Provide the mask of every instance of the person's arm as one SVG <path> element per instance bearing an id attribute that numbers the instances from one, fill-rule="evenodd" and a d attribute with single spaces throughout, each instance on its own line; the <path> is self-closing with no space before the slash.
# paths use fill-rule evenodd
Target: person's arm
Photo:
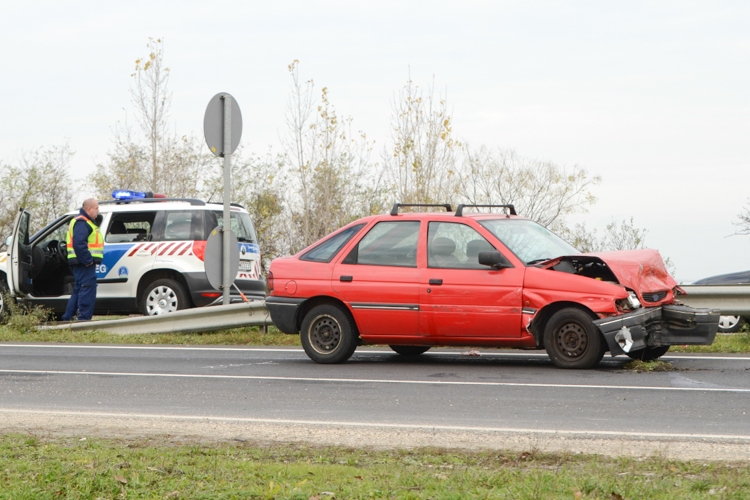
<path id="1" fill-rule="evenodd" d="M 87 266 L 93 264 L 93 259 L 88 248 L 88 239 L 91 229 L 85 221 L 80 220 L 75 223 L 73 231 L 73 245 L 79 265 Z"/>

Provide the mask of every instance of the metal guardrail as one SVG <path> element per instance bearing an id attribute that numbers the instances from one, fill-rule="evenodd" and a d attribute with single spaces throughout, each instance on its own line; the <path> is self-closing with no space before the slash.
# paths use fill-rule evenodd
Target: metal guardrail
<path id="1" fill-rule="evenodd" d="M 266 326 L 272 323 L 264 301 L 205 307 L 183 310 L 163 315 L 126 318 L 122 319 L 65 323 L 38 327 L 45 330 L 99 331 L 116 334 L 180 333 L 204 332 L 251 326 Z"/>
<path id="2" fill-rule="evenodd" d="M 723 315 L 736 315 L 750 317 L 750 285 L 680 285 L 680 288 L 684 289 L 687 295 L 678 295 L 677 299 L 689 306 L 699 308 L 706 308 L 719 309 Z"/>

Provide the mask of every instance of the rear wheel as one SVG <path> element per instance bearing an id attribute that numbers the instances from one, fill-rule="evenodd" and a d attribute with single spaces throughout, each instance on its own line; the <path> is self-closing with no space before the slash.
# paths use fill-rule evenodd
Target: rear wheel
<path id="1" fill-rule="evenodd" d="M 606 349 L 606 345 L 597 327 L 593 324 L 592 319 L 585 311 L 575 308 L 565 308 L 555 313 L 547 323 L 544 333 L 544 345 L 553 363 L 558 367 L 579 369 L 592 367 L 599 363 L 603 356 Z"/>
<path id="2" fill-rule="evenodd" d="M 184 290 L 181 284 L 174 280 L 170 279 L 159 279 L 147 286 L 141 301 L 141 310 L 144 315 L 160 315 L 188 308 L 189 306 L 187 295 Z"/>
<path id="3" fill-rule="evenodd" d="M 647 347 L 634 352 L 629 352 L 625 354 L 632 359 L 646 361 L 652 361 L 657 359 L 664 355 L 669 350 L 670 346 L 666 346 L 652 347 Z"/>
<path id="4" fill-rule="evenodd" d="M 353 322 L 348 314 L 338 306 L 331 304 L 324 304 L 312 308 L 305 316 L 301 326 L 300 337 L 302 345 L 306 353 L 313 361 L 324 364 L 341 363 L 350 358 L 357 346 L 357 336 Z"/>
<path id="5" fill-rule="evenodd" d="M 430 349 L 430 346 L 417 346 L 395 345 L 388 345 L 392 350 L 397 353 L 404 356 L 415 356 L 420 355 Z"/>
<path id="6" fill-rule="evenodd" d="M 738 316 L 720 316 L 719 322 L 718 333 L 735 333 L 741 330 L 744 325 L 746 321 L 744 317 Z"/>

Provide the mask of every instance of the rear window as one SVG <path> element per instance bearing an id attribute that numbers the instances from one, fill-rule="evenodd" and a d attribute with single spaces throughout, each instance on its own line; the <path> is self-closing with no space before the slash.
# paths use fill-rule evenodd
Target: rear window
<path id="1" fill-rule="evenodd" d="M 357 234 L 365 224 L 359 224 L 343 230 L 319 244 L 301 256 L 300 260 L 326 263 L 331 261 L 353 236 Z"/>
<path id="2" fill-rule="evenodd" d="M 237 238 L 239 242 L 257 243 L 257 237 L 249 214 L 244 212 L 230 211 L 230 225 L 231 229 Z M 203 239 L 207 240 L 212 230 L 219 226 L 223 226 L 223 211 L 210 211 L 209 222 L 206 228 L 205 236 Z"/>

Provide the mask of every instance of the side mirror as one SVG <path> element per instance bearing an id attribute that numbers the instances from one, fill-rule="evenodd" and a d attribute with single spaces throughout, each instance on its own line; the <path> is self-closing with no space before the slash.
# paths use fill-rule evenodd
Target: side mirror
<path id="1" fill-rule="evenodd" d="M 495 269 L 512 268 L 514 267 L 510 262 L 503 254 L 496 250 L 488 251 L 479 252 L 478 256 L 478 260 L 479 264 L 489 266 L 495 268 Z"/>
<path id="2" fill-rule="evenodd" d="M 12 236 L 8 236 L 5 241 L 5 245 L 9 248 L 12 242 Z"/>

